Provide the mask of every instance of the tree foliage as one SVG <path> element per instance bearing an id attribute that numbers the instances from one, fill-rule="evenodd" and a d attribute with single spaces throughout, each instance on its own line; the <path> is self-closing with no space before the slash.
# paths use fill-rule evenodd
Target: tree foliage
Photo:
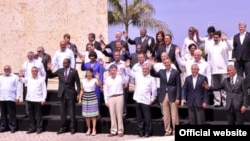
<path id="1" fill-rule="evenodd" d="M 154 13 L 155 15 L 155 10 L 154 8 L 148 1 L 144 0 L 108 0 L 109 4 L 108 17 L 108 24 L 111 25 L 118 26 L 116 25 L 121 25 L 125 26 L 125 29 L 128 33 L 129 27 L 130 25 L 138 27 L 142 27 L 149 28 L 152 30 L 156 31 L 161 30 L 167 33 L 171 34 L 171 31 L 168 29 L 166 24 L 162 21 L 156 20 L 158 19 L 153 18 Z"/>

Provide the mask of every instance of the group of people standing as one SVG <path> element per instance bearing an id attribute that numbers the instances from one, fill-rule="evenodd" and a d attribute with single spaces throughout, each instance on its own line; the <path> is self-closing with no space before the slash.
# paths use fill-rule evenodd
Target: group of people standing
<path id="1" fill-rule="evenodd" d="M 123 120 L 127 112 L 126 106 L 129 86 L 133 81 L 134 85 L 134 91 L 133 98 L 136 103 L 136 117 L 139 137 L 149 137 L 152 133 L 150 104 L 159 103 L 161 108 L 166 136 L 175 134 L 175 125 L 179 125 L 178 105 L 186 105 L 188 109 L 190 124 L 205 124 L 205 108 L 210 104 L 209 97 L 209 92 L 213 90 L 214 98 L 213 105 L 216 107 L 224 106 L 228 111 L 228 124 L 244 124 L 244 114 L 248 106 L 247 102 L 249 83 L 249 68 L 250 36 L 246 29 L 246 24 L 242 22 L 238 25 L 240 33 L 234 36 L 233 43 L 229 42 L 225 33 L 215 29 L 213 26 L 207 28 L 208 35 L 203 38 L 199 37 L 198 30 L 193 27 L 188 28 L 188 36 L 184 41 L 182 48 L 172 43 L 172 35 L 159 31 L 154 38 L 148 35 L 145 28 L 140 28 L 140 36 L 132 40 L 126 32 L 117 32 L 115 36 L 115 40 L 105 45 L 103 35 L 99 36 L 100 41 L 97 41 L 94 33 L 90 33 L 88 36 L 89 43 L 86 44 L 86 51 L 83 53 L 79 52 L 75 44 L 71 43 L 69 34 L 65 34 L 60 44 L 60 49 L 56 51 L 53 57 L 46 53 L 43 47 L 37 47 L 37 55 L 32 51 L 28 52 L 27 56 L 27 60 L 24 64 L 18 76 L 12 73 L 9 65 L 4 66 L 4 73 L 0 78 L 0 93 L 1 121 L 0 132 L 7 130 L 7 122 L 10 129 L 14 134 L 16 127 L 15 102 L 18 102 L 21 96 L 20 89 L 23 82 L 25 98 L 27 102 L 26 111 L 29 118 L 29 122 L 28 133 L 36 132 L 39 134 L 43 131 L 42 112 L 42 106 L 46 102 L 48 78 L 58 77 L 59 82 L 58 93 L 58 97 L 60 97 L 61 127 L 57 133 L 60 134 L 67 132 L 67 111 L 69 111 L 70 119 L 70 131 L 73 135 L 76 131 L 75 106 L 76 102 L 82 103 L 82 116 L 86 119 L 87 128 L 86 135 L 96 135 L 96 123 L 99 116 L 100 118 L 100 105 L 102 98 L 109 111 L 111 123 L 109 138 L 117 135 L 123 138 L 124 132 Z M 81 81 L 76 66 L 76 60 L 78 57 L 82 61 L 80 70 L 85 71 L 85 76 Z M 130 53 L 128 45 L 136 45 L 136 53 Z M 228 52 L 232 50 L 232 58 L 234 65 L 228 63 L 229 57 Z M 105 62 L 105 56 L 110 57 L 110 63 Z M 200 48 L 201 44 L 205 46 L 203 53 Z M 121 40 L 123 35 L 126 40 Z M 109 74 L 105 77 L 105 71 Z M 9 114 L 9 122 L 6 121 Z"/>

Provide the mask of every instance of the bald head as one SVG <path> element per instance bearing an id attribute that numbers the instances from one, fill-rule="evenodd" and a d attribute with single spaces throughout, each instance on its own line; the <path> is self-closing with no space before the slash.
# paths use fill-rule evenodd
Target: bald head
<path id="1" fill-rule="evenodd" d="M 66 44 L 65 40 L 61 40 L 63 41 L 60 41 L 60 47 L 61 51 L 65 51 L 66 49 Z"/>

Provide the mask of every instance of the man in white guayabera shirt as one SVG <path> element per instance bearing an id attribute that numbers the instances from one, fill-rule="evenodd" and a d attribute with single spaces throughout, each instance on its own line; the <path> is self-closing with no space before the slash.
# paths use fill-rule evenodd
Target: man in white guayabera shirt
<path id="1" fill-rule="evenodd" d="M 33 51 L 29 51 L 27 54 L 27 59 L 23 64 L 21 72 L 24 76 L 25 77 L 31 77 L 32 75 L 31 71 L 32 67 L 36 66 L 38 69 L 38 76 L 43 77 L 45 81 L 46 77 L 46 72 L 42 63 L 42 62 L 34 58 L 34 54 L 35 55 Z M 23 96 L 25 99 L 27 92 L 27 85 L 28 84 L 24 83 L 23 95 L 25 96 Z M 25 117 L 29 116 L 28 115 L 28 107 L 26 102 L 26 113 Z"/>
<path id="2" fill-rule="evenodd" d="M 135 78 L 135 89 L 133 98 L 136 102 L 136 109 L 137 123 L 137 127 L 139 135 L 139 137 L 144 137 L 142 136 L 148 137 L 150 136 L 152 132 L 151 119 L 151 106 L 149 105 L 153 104 L 156 98 L 157 94 L 157 89 L 154 77 L 150 76 L 149 72 L 150 68 L 150 65 L 146 63 L 144 64 L 142 64 L 142 72 L 140 73 L 135 73 L 132 71 L 130 71 L 130 62 L 128 61 L 126 61 L 126 70 L 129 75 L 134 78 Z M 145 128 L 144 126 L 145 123 Z"/>
<path id="3" fill-rule="evenodd" d="M 32 72 L 32 76 L 30 76 L 23 78 L 23 76 L 20 72 L 20 75 L 19 73 L 20 81 L 27 84 L 27 93 L 26 98 L 25 98 L 28 104 L 28 108 L 29 118 L 28 123 L 29 121 L 27 134 L 34 133 L 32 132 L 37 132 L 37 134 L 40 134 L 43 130 L 42 111 L 42 107 L 45 103 L 45 100 L 47 96 L 47 92 L 45 80 L 44 78 L 38 75 L 38 68 L 34 66 L 30 71 Z"/>
<path id="4" fill-rule="evenodd" d="M 13 133 L 15 132 L 17 128 L 16 121 L 16 102 L 19 102 L 20 97 L 21 97 L 19 81 L 18 76 L 14 74 L 11 72 L 11 68 L 9 65 L 5 65 L 4 68 L 4 74 L 0 76 L 0 101 L 1 113 L 1 117 L 0 132 L 3 132 L 7 130 L 7 126 L 8 126 L 12 134 Z M 6 118 L 9 117 L 9 120 Z"/>

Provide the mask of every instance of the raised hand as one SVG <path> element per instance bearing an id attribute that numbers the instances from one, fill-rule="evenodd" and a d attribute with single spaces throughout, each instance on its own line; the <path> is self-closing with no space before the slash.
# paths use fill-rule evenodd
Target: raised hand
<path id="1" fill-rule="evenodd" d="M 99 61 L 100 65 L 104 65 L 104 60 L 100 58 Z"/>
<path id="2" fill-rule="evenodd" d="M 102 34 L 99 35 L 99 40 L 102 41 L 104 40 L 104 38 Z"/>
<path id="3" fill-rule="evenodd" d="M 179 54 L 180 53 L 180 49 L 181 48 L 177 47 L 175 49 L 175 54 Z"/>
<path id="4" fill-rule="evenodd" d="M 105 50 L 106 47 L 104 43 L 102 41 L 100 45 L 102 50 Z"/>
<path id="5" fill-rule="evenodd" d="M 51 69 L 52 65 L 51 61 L 50 59 L 47 63 L 47 68 L 50 69 Z"/>
<path id="6" fill-rule="evenodd" d="M 125 62 L 125 67 L 130 67 L 131 62 L 130 61 L 128 58 Z"/>
<path id="7" fill-rule="evenodd" d="M 228 40 L 227 39 L 227 37 L 226 33 L 222 32 L 221 36 L 221 40 L 224 41 Z"/>
<path id="8" fill-rule="evenodd" d="M 151 51 L 148 50 L 146 53 L 147 58 L 152 58 L 152 54 Z"/>
<path id="9" fill-rule="evenodd" d="M 96 73 L 95 76 L 96 79 L 99 79 L 100 78 L 100 74 L 98 73 Z"/>
<path id="10" fill-rule="evenodd" d="M 209 89 L 209 86 L 207 82 L 205 80 L 202 85 L 203 88 L 208 89 Z"/>
<path id="11" fill-rule="evenodd" d="M 126 38 L 128 38 L 128 33 L 125 31 L 123 31 L 123 36 Z"/>

